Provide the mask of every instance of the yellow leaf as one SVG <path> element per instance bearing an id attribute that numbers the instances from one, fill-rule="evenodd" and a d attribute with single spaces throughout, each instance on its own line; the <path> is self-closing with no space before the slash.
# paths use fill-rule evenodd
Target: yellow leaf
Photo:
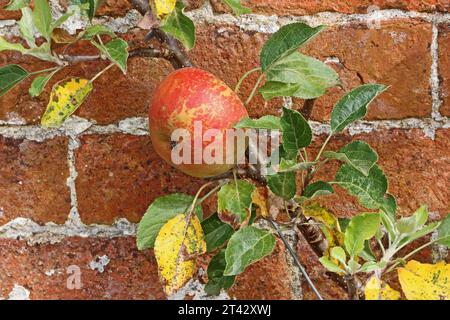
<path id="1" fill-rule="evenodd" d="M 450 300 L 450 266 L 443 262 L 436 264 L 423 264 L 413 260 L 408 262 L 404 268 L 398 268 L 398 273 L 400 284 L 405 295 L 408 300 Z"/>
<path id="2" fill-rule="evenodd" d="M 53 41 L 56 43 L 61 44 L 73 43 L 74 42 L 77 40 L 77 37 L 70 34 L 65 30 L 61 28 L 55 28 L 53 31 L 51 36 Z"/>
<path id="3" fill-rule="evenodd" d="M 259 187 L 253 192 L 252 197 L 252 202 L 257 205 L 259 209 L 257 212 L 260 216 L 265 217 L 269 217 L 269 212 L 267 199 L 268 197 L 267 187 Z"/>
<path id="4" fill-rule="evenodd" d="M 374 276 L 372 276 L 365 286 L 365 300 L 398 300 L 401 298 L 401 294 L 397 291 L 391 288 L 388 284 Z"/>
<path id="5" fill-rule="evenodd" d="M 174 11 L 176 4 L 176 0 L 150 0 L 150 4 L 152 8 L 153 11 L 159 19 L 161 19 L 165 17 Z"/>
<path id="6" fill-rule="evenodd" d="M 196 267 L 195 256 L 206 252 L 206 245 L 200 222 L 196 216 L 192 215 L 187 228 L 186 215 L 180 214 L 170 220 L 161 228 L 157 237 L 156 236 L 154 251 L 158 266 L 159 274 L 161 279 L 164 284 L 164 289 L 167 295 L 171 295 L 179 289 L 188 281 L 193 277 Z"/>
<path id="7" fill-rule="evenodd" d="M 337 225 L 337 218 L 324 207 L 321 206 L 317 204 L 313 204 L 306 206 L 302 206 L 304 216 L 311 218 L 312 218 L 318 222 L 322 222 L 323 223 L 327 226 L 331 228 L 335 228 Z"/>
<path id="8" fill-rule="evenodd" d="M 92 83 L 85 79 L 77 78 L 71 78 L 73 79 L 64 80 L 56 84 L 53 88 L 47 108 L 41 120 L 42 126 L 47 127 L 56 128 L 60 127 L 65 120 L 82 104 L 93 88 Z"/>

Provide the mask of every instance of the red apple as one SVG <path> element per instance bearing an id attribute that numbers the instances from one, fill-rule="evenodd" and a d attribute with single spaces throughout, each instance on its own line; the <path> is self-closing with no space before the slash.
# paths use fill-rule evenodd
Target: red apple
<path id="1" fill-rule="evenodd" d="M 225 130 L 230 129 L 248 114 L 243 104 L 235 92 L 219 79 L 213 75 L 203 70 L 195 68 L 184 68 L 172 72 L 157 88 L 151 103 L 149 114 L 151 139 L 155 150 L 166 161 L 186 174 L 196 177 L 211 177 L 220 175 L 231 169 L 234 165 L 233 163 L 216 161 L 212 163 L 202 157 L 199 162 L 198 156 L 213 142 L 223 143 L 223 154 L 225 155 L 231 151 L 227 149 Z M 182 140 L 189 143 L 189 152 L 182 152 L 183 158 L 188 160 L 181 163 L 173 159 L 173 149 L 179 147 Z M 192 139 L 190 141 L 182 139 L 172 142 L 172 135 L 176 129 L 185 129 L 181 132 L 189 133 Z M 202 139 L 207 130 L 211 133 L 211 129 L 217 129 L 213 132 L 222 133 L 207 141 Z"/>

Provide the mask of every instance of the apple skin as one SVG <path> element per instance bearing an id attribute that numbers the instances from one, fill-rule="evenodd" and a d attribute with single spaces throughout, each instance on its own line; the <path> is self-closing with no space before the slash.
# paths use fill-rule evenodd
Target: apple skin
<path id="1" fill-rule="evenodd" d="M 172 132 L 176 129 L 187 129 L 194 138 L 194 121 L 201 121 L 203 131 L 210 129 L 219 129 L 224 135 L 224 130 L 232 128 L 242 119 L 248 116 L 247 110 L 235 92 L 219 79 L 213 75 L 203 70 L 191 67 L 177 70 L 173 72 L 159 85 L 154 94 L 149 111 L 150 133 L 153 146 L 157 153 L 166 161 L 181 171 L 191 176 L 203 178 L 218 176 L 230 170 L 235 164 L 218 164 L 194 163 L 194 142 L 192 137 L 192 161 L 188 164 L 174 164 L 171 160 L 171 152 L 174 144 L 171 140 Z M 211 141 L 203 141 L 203 150 Z M 227 152 L 224 147 L 224 155 Z"/>

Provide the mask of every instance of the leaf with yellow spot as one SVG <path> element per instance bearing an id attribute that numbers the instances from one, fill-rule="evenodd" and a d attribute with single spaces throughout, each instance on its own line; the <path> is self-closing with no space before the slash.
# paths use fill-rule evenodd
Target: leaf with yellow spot
<path id="1" fill-rule="evenodd" d="M 374 276 L 372 276 L 366 284 L 365 289 L 365 300 L 398 300 L 401 298 L 401 294 L 397 291 L 391 288 L 388 284 Z"/>
<path id="2" fill-rule="evenodd" d="M 82 104 L 94 87 L 89 80 L 78 78 L 71 78 L 73 79 L 64 80 L 54 85 L 47 108 L 41 120 L 42 127 L 56 128 L 60 127 L 65 120 Z"/>
<path id="3" fill-rule="evenodd" d="M 257 213 L 260 216 L 265 217 L 269 217 L 268 200 L 268 192 L 266 187 L 259 187 L 253 192 L 252 197 L 252 202 L 258 206 Z"/>
<path id="4" fill-rule="evenodd" d="M 170 220 L 161 228 L 155 241 L 154 251 L 158 266 L 159 274 L 161 279 L 164 284 L 164 290 L 167 295 L 171 295 L 179 289 L 194 276 L 196 266 L 195 257 L 206 252 L 206 245 L 202 228 L 199 220 L 196 215 L 191 215 L 190 222 L 186 221 L 187 217 L 183 214 L 179 214 Z"/>
<path id="5" fill-rule="evenodd" d="M 407 263 L 405 267 L 398 269 L 399 280 L 403 291 L 408 300 L 450 300 L 450 266 L 443 262 L 436 264 L 425 264 L 412 260 Z"/>
<path id="6" fill-rule="evenodd" d="M 174 11 L 176 4 L 176 0 L 150 0 L 150 4 L 154 12 L 159 19 L 163 19 Z"/>

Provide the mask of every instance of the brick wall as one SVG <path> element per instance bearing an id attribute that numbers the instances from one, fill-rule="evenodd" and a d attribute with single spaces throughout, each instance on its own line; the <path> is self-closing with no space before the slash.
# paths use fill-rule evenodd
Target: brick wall
<path id="1" fill-rule="evenodd" d="M 136 225 L 149 203 L 158 196 L 178 191 L 193 194 L 203 182 L 175 171 L 154 153 L 148 134 L 147 111 L 154 87 L 171 71 L 170 63 L 156 59 L 131 58 L 127 77 L 113 69 L 100 78 L 88 100 L 60 130 L 41 129 L 38 125 L 49 95 L 49 89 L 40 98 L 30 98 L 27 90 L 29 83 L 19 85 L 0 99 L 0 297 L 92 299 L 165 299 L 158 282 L 155 261 L 151 251 L 137 252 L 134 239 Z M 311 121 L 318 144 L 329 129 L 326 123 L 333 104 L 343 93 L 360 84 L 377 81 L 392 87 L 373 104 L 366 120 L 355 124 L 343 134 L 334 138 L 330 146 L 337 148 L 355 138 L 369 142 L 379 152 L 381 165 L 389 177 L 389 191 L 398 197 L 400 213 L 407 214 L 423 203 L 429 204 L 433 220 L 442 217 L 449 212 L 450 186 L 450 71 L 450 4 L 448 0 L 409 1 L 405 0 L 351 1 L 243 0 L 255 13 L 234 18 L 218 0 L 202 5 L 203 0 L 189 0 L 189 13 L 197 25 L 197 44 L 190 54 L 195 63 L 234 86 L 241 75 L 258 64 L 258 53 L 268 35 L 283 25 L 295 21 L 303 21 L 313 25 L 325 23 L 331 27 L 303 50 L 308 54 L 329 62 L 341 75 L 343 87 L 330 90 L 328 95 L 318 100 Z M 236 286 L 223 297 L 266 299 L 313 299 L 312 295 L 281 245 L 271 254 L 239 277 Z M 143 33 L 133 28 L 140 16 L 126 0 L 107 0 L 98 19 L 122 34 L 133 45 L 138 46 Z M 297 242 L 299 255 L 326 298 L 345 298 L 345 293 L 330 283 L 308 245 L 300 238 Z M 248 107 L 250 115 L 279 114 L 283 105 L 300 110 L 303 101 L 280 100 L 264 105 L 259 97 Z M 351 197 L 339 192 L 327 200 L 339 216 L 350 216 L 361 209 Z M 0 10 L 0 34 L 13 38 L 18 35 L 17 21 L 19 13 Z M 15 63 L 25 65 L 29 70 L 42 69 L 47 64 L 4 51 L 0 56 L 0 65 Z M 91 76 L 105 66 L 100 61 L 77 65 L 58 75 L 54 82 L 68 75 Z M 187 296 L 203 297 L 203 286 L 200 280 L 188 285 L 176 298 Z M 427 261 L 445 258 L 447 253 L 436 247 L 420 254 L 416 259 Z M 73 267 L 81 270 L 81 289 L 74 289 L 68 282 Z M 88 46 L 80 45 L 70 49 L 75 53 L 90 53 Z M 332 177 L 337 168 L 331 165 L 324 170 L 324 176 Z M 242 97 L 249 94 L 251 80 L 241 89 Z M 56 12 L 65 5 L 65 1 L 53 2 Z M 211 202 L 204 210 L 211 212 L 215 208 Z M 380 10 L 372 13 L 374 3 Z M 9 1 L 0 0 L 0 7 Z"/>

